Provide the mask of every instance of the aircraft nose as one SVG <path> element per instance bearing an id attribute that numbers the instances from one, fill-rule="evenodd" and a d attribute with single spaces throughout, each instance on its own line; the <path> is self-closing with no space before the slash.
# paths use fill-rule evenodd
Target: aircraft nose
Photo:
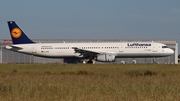
<path id="1" fill-rule="evenodd" d="M 174 54 L 174 51 L 171 49 L 169 49 L 168 52 L 170 54 Z"/>

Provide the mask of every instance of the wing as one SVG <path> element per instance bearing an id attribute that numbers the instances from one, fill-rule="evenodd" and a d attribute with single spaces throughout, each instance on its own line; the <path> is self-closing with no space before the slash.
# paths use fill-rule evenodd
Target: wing
<path id="1" fill-rule="evenodd" d="M 82 56 L 84 58 L 93 57 L 98 56 L 96 55 L 102 53 L 100 52 L 94 51 L 82 49 L 76 47 L 72 47 L 73 50 L 74 48 L 75 53 L 80 53 L 79 57 L 80 56 Z"/>

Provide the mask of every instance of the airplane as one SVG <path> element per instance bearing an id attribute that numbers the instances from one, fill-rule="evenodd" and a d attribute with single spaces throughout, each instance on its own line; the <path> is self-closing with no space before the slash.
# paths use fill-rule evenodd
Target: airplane
<path id="1" fill-rule="evenodd" d="M 116 58 L 145 58 L 154 57 L 152 58 L 160 57 L 164 57 L 172 55 L 174 52 L 173 50 L 167 47 L 167 45 L 161 43 L 153 42 L 109 42 L 89 43 L 87 42 L 85 43 L 37 43 L 32 41 L 22 30 L 15 22 L 16 21 L 7 21 L 9 28 L 13 44 L 5 46 L 5 49 L 11 50 L 17 52 L 31 55 L 35 56 L 51 58 L 60 58 L 69 59 L 73 58 L 81 60 L 85 61 L 83 60 L 87 59 L 89 64 L 94 62 L 92 61 L 109 62 L 115 62 Z"/>

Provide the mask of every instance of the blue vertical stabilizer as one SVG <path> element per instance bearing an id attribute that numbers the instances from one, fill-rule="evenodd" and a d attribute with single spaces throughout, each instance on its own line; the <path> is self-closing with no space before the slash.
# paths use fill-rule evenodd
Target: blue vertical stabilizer
<path id="1" fill-rule="evenodd" d="M 13 43 L 14 44 L 22 44 L 35 43 L 33 41 L 29 39 L 17 24 L 13 21 L 9 21 L 7 22 L 9 27 L 10 33 Z"/>

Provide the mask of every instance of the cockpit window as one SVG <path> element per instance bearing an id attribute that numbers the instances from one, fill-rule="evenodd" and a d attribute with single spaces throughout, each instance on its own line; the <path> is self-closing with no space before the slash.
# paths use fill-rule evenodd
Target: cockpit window
<path id="1" fill-rule="evenodd" d="M 162 46 L 162 48 L 168 48 L 168 46 Z"/>

